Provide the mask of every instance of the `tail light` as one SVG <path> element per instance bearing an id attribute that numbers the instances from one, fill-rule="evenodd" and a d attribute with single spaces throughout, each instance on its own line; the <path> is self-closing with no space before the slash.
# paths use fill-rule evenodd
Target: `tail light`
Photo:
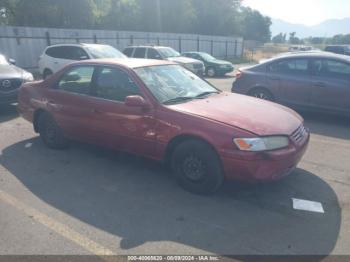
<path id="1" fill-rule="evenodd" d="M 238 70 L 235 76 L 237 80 L 238 79 L 241 78 L 243 76 L 243 72 L 239 70 Z"/>

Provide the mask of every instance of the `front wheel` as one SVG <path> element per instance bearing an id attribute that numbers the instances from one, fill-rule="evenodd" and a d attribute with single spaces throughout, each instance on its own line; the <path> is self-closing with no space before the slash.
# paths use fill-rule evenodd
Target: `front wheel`
<path id="1" fill-rule="evenodd" d="M 217 75 L 217 73 L 214 67 L 208 67 L 206 70 L 206 75 L 209 77 L 213 77 Z"/>
<path id="2" fill-rule="evenodd" d="M 178 182 L 185 190 L 198 194 L 208 194 L 216 192 L 222 184 L 224 179 L 221 162 L 216 152 L 207 144 L 203 142 L 195 140 L 191 140 L 181 143 L 175 150 L 172 157 L 172 170 L 176 177 Z"/>
<path id="3" fill-rule="evenodd" d="M 55 121 L 52 116 L 51 116 L 47 113 L 41 113 L 43 114 L 39 115 L 38 122 L 38 128 L 40 136 L 47 147 L 54 149 L 62 149 L 67 147 L 68 143 L 67 139 L 64 136 L 62 131 Z"/>

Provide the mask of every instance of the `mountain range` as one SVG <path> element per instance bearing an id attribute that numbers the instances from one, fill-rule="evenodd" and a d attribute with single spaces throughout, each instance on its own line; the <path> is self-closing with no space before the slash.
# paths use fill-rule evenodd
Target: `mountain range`
<path id="1" fill-rule="evenodd" d="M 313 26 L 308 26 L 301 24 L 295 24 L 291 23 L 278 19 L 272 19 L 272 24 L 271 28 L 272 36 L 274 36 L 282 32 L 287 34 L 287 35 L 291 32 L 296 32 L 296 36 L 300 38 L 304 38 L 312 36 L 315 37 L 331 37 L 338 34 L 350 34 L 350 16 L 349 18 L 339 19 L 335 19 L 327 20 L 317 25 Z"/>

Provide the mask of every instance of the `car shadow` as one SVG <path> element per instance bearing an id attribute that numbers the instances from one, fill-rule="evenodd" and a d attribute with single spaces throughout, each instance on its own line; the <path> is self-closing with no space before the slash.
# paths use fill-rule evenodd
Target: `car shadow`
<path id="1" fill-rule="evenodd" d="M 0 156 L 0 164 L 4 167 L 35 195 L 48 204 L 85 223 L 121 238 L 120 248 L 130 254 L 134 248 L 148 242 L 168 241 L 198 249 L 198 253 L 207 252 L 226 255 L 297 254 L 328 255 L 334 249 L 339 233 L 341 221 L 341 212 L 336 194 L 324 180 L 306 170 L 298 169 L 289 177 L 282 181 L 271 184 L 252 185 L 236 183 L 227 183 L 217 194 L 207 197 L 194 195 L 184 191 L 176 185 L 174 179 L 160 164 L 138 157 L 86 145 L 74 144 L 66 151 L 53 151 L 46 148 L 38 138 L 23 141 L 5 148 Z M 293 210 L 292 197 L 321 202 L 325 210 L 324 214 Z M 148 249 L 151 254 L 159 253 L 162 248 L 156 250 Z M 30 148 L 24 146 L 31 142 Z"/>
<path id="2" fill-rule="evenodd" d="M 298 111 L 303 117 L 305 119 L 305 123 L 312 133 L 320 135 L 332 137 L 342 139 L 350 139 L 350 117 L 340 115 L 320 113 L 321 112 L 312 112 Z"/>
<path id="3" fill-rule="evenodd" d="M 0 123 L 6 122 L 18 117 L 18 113 L 15 105 L 0 105 Z"/>

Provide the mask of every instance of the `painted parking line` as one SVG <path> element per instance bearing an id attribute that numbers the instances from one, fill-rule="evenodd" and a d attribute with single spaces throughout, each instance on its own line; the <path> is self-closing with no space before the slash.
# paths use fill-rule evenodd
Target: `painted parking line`
<path id="1" fill-rule="evenodd" d="M 319 202 L 310 201 L 301 199 L 296 199 L 294 198 L 292 199 L 293 203 L 293 208 L 297 210 L 307 211 L 312 212 L 320 213 L 324 213 L 324 210 L 322 204 Z"/>
<path id="2" fill-rule="evenodd" d="M 106 261 L 111 261 L 111 257 L 107 256 L 115 256 L 116 254 L 112 251 L 108 249 L 88 238 L 82 235 L 66 225 L 63 224 L 46 215 L 35 209 L 25 204 L 19 200 L 12 196 L 0 190 L 0 201 L 4 202 L 31 217 L 36 221 L 62 236 L 67 239 L 77 244 L 94 255 L 99 256 Z"/>

